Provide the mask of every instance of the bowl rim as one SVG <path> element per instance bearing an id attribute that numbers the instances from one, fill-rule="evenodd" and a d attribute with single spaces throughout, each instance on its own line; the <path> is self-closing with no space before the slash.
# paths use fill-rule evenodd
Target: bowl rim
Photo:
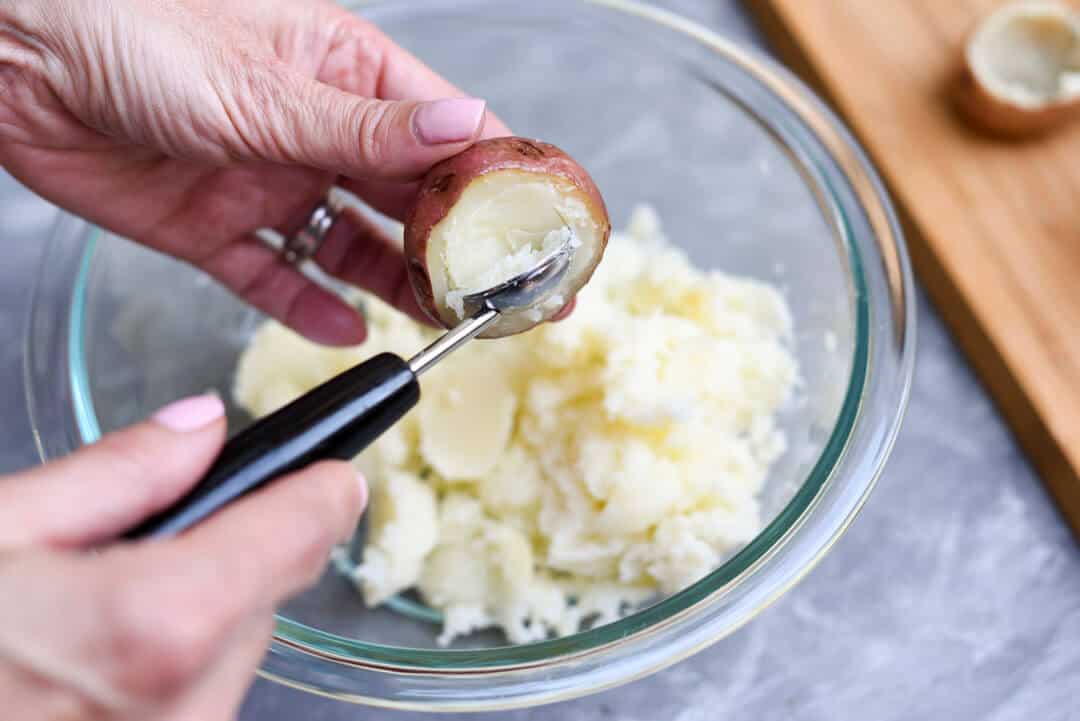
<path id="1" fill-rule="evenodd" d="M 433 703 L 431 699 L 388 698 L 325 688 L 308 672 L 300 679 L 292 671 L 296 655 L 369 673 L 416 677 L 509 676 L 574 661 L 587 662 L 632 642 L 647 643 L 667 635 L 724 596 L 783 551 L 822 502 L 839 463 L 847 455 L 853 432 L 864 415 L 864 393 L 872 373 L 871 305 L 863 259 L 854 238 L 850 220 L 826 172 L 805 157 L 796 158 L 825 213 L 831 216 L 850 263 L 855 332 L 851 374 L 837 421 L 810 474 L 776 517 L 748 544 L 714 571 L 685 589 L 618 621 L 563 638 L 530 644 L 476 650 L 395 648 L 346 639 L 279 616 L 272 649 L 260 673 L 279 682 L 340 698 L 379 705 L 430 710 L 474 710 L 554 700 L 601 689 L 602 683 L 579 692 L 521 691 L 512 702 L 459 698 L 447 703 Z M 801 83 L 779 66 L 676 14 L 631 0 L 578 0 L 634 15 L 684 34 L 732 62 L 774 94 L 801 119 L 842 168 L 872 226 L 885 269 L 897 334 L 899 387 L 893 400 L 893 412 L 866 481 L 849 495 L 845 512 L 834 517 L 805 562 L 732 624 L 680 653 L 658 654 L 647 663 L 628 668 L 608 685 L 625 681 L 674 662 L 750 620 L 805 574 L 846 528 L 871 489 L 899 429 L 912 377 L 915 335 L 911 273 L 900 230 L 881 184 L 861 151 L 839 122 Z M 69 398 L 80 443 L 89 443 L 101 436 L 88 386 L 84 350 L 86 288 L 99 231 L 95 230 L 78 263 L 66 333 Z M 35 407 L 27 376 L 28 408 L 36 430 Z M 352 7 L 379 5 L 379 0 L 353 1 Z M 38 443 L 43 461 L 51 455 Z"/>

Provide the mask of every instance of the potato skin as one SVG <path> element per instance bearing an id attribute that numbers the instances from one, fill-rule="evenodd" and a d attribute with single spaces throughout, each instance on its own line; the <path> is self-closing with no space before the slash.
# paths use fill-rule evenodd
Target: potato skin
<path id="1" fill-rule="evenodd" d="M 515 170 L 557 176 L 569 182 L 580 191 L 593 217 L 601 221 L 600 244 L 594 264 L 585 271 L 568 291 L 573 295 L 589 280 L 606 247 L 611 227 L 605 203 L 595 183 L 586 171 L 564 151 L 549 143 L 512 136 L 481 140 L 464 151 L 433 166 L 422 180 L 417 195 L 404 223 L 404 248 L 410 281 L 420 307 L 438 324 L 448 328 L 460 322 L 450 314 L 441 314 L 434 295 L 426 263 L 428 241 L 432 229 L 443 220 L 471 182 L 488 173 L 505 170 Z M 506 332 L 484 333 L 481 337 L 500 337 L 528 329 L 522 328 Z"/>
<path id="2" fill-rule="evenodd" d="M 980 28 L 977 24 L 968 33 L 957 55 L 949 89 L 956 109 L 975 129 L 999 139 L 1015 141 L 1042 136 L 1080 117 L 1080 98 L 1048 102 L 1036 108 L 1023 107 L 993 93 L 985 87 L 976 75 L 970 53 Z"/>
<path id="3" fill-rule="evenodd" d="M 1025 108 L 993 94 L 982 85 L 964 59 L 954 79 L 954 99 L 960 112 L 970 123 L 983 132 L 1008 140 L 1018 140 L 1043 135 L 1075 119 L 1080 117 L 1080 101 L 1049 102 L 1037 108 Z"/>

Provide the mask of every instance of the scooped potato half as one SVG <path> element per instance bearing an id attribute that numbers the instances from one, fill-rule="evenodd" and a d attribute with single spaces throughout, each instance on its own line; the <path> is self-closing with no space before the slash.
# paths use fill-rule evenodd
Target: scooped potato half
<path id="1" fill-rule="evenodd" d="M 1080 118 L 1080 16 L 1064 3 L 1027 0 L 1006 5 L 995 10 L 980 22 L 965 44 L 956 90 L 959 108 L 975 125 L 992 134 L 1013 138 L 1039 135 Z"/>
<path id="2" fill-rule="evenodd" d="M 574 254 L 561 286 L 534 308 L 501 316 L 480 337 L 497 338 L 525 331 L 557 314 L 587 282 L 601 259 L 610 233 L 610 223 L 604 201 L 589 174 L 567 154 L 551 144 L 513 137 L 482 140 L 465 151 L 434 166 L 423 179 L 416 199 L 405 223 L 405 249 L 412 286 L 421 307 L 439 324 L 452 328 L 464 318 L 463 296 L 487 290 L 529 269 L 568 241 Z"/>

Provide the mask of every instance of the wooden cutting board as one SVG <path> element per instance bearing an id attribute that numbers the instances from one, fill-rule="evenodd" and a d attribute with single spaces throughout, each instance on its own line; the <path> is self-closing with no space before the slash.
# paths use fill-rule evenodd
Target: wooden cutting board
<path id="1" fill-rule="evenodd" d="M 784 60 L 827 98 L 855 131 L 883 174 L 904 219 L 916 271 L 1007 418 L 1076 533 L 1080 535 L 1080 123 L 1037 142 L 1009 143 L 988 139 L 970 130 L 953 112 L 947 98 L 949 82 L 967 33 L 983 15 L 1004 3 L 997 0 L 745 0 Z"/>

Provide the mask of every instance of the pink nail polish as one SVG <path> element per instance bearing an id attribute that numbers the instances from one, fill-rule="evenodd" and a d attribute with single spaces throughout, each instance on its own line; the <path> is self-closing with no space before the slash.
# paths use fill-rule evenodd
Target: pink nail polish
<path id="1" fill-rule="evenodd" d="M 225 413 L 224 404 L 218 396 L 213 394 L 206 394 L 176 401 L 158 410 L 153 416 L 154 421 L 168 429 L 177 432 L 191 432 L 205 427 L 223 417 Z"/>
<path id="2" fill-rule="evenodd" d="M 414 110 L 413 119 L 414 130 L 418 139 L 425 145 L 437 145 L 467 141 L 477 134 L 483 121 L 486 104 L 484 100 L 473 98 L 451 98 L 423 103 Z"/>

